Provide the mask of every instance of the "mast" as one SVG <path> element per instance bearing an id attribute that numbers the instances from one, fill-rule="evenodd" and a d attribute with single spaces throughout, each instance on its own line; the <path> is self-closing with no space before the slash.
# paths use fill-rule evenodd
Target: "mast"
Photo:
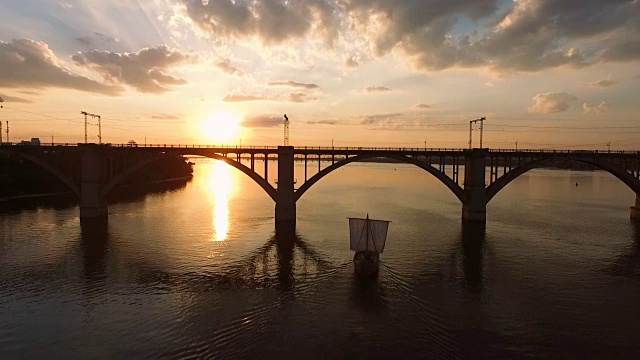
<path id="1" fill-rule="evenodd" d="M 369 251 L 368 245 L 369 243 L 369 216 L 367 212 L 366 225 L 365 223 L 366 231 L 366 250 Z"/>

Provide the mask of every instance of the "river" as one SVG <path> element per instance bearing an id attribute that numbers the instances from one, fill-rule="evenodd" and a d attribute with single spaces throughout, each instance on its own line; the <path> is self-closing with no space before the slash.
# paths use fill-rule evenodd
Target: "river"
<path id="1" fill-rule="evenodd" d="M 461 226 L 461 205 L 455 196 L 433 176 L 408 164 L 352 164 L 335 171 L 314 185 L 298 202 L 296 235 L 293 247 L 279 246 L 274 239 L 274 203 L 252 179 L 222 162 L 197 162 L 193 179 L 183 187 L 110 205 L 107 233 L 81 232 L 78 205 L 40 206 L 0 211 L 0 358 L 296 358 L 305 359 L 378 358 L 626 358 L 640 357 L 640 227 L 628 218 L 636 194 L 608 173 L 536 169 L 513 181 L 489 203 L 486 228 Z M 364 281 L 355 277 L 348 242 L 348 216 L 392 220 L 378 278 Z M 305 176 L 297 163 L 296 175 L 299 187 Z"/>

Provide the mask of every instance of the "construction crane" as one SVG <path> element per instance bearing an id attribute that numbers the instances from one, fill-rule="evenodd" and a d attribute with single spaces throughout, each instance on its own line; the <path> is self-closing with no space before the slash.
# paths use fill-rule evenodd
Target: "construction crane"
<path id="1" fill-rule="evenodd" d="M 478 119 L 472 120 L 469 123 L 469 149 L 472 149 L 472 138 L 473 124 L 477 122 L 480 122 L 480 148 L 482 148 L 483 136 L 483 123 L 485 119 L 487 118 L 483 117 Z"/>
<path id="2" fill-rule="evenodd" d="M 284 114 L 284 146 L 289 146 L 289 120 L 286 114 Z"/>

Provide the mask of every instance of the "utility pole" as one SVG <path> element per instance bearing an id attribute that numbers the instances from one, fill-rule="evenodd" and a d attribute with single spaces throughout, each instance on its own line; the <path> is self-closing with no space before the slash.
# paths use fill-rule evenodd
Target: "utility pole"
<path id="1" fill-rule="evenodd" d="M 54 136 L 51 136 L 51 145 L 54 146 Z"/>
<path id="2" fill-rule="evenodd" d="M 98 123 L 99 131 L 98 136 L 99 140 L 99 144 L 102 144 L 101 127 L 101 117 L 100 115 L 96 116 L 98 117 Z"/>
<path id="3" fill-rule="evenodd" d="M 286 114 L 284 114 L 284 146 L 289 146 L 289 120 Z"/>
<path id="4" fill-rule="evenodd" d="M 0 143 L 2 143 L 2 124 L 0 120 Z M 2 104 L 4 101 L 2 97 L 0 97 L 0 108 L 3 108 L 3 105 Z"/>
<path id="5" fill-rule="evenodd" d="M 516 141 L 515 144 L 515 150 L 518 151 L 518 141 Z"/>
<path id="6" fill-rule="evenodd" d="M 473 123 L 480 122 L 480 148 L 482 148 L 483 136 L 483 122 L 487 119 L 484 117 L 478 119 L 472 120 L 469 123 L 469 149 L 472 149 L 472 139 Z"/>
<path id="7" fill-rule="evenodd" d="M 7 120 L 6 122 L 6 133 L 7 135 L 6 136 L 8 144 L 10 142 L 9 135 L 9 124 Z"/>
<path id="8" fill-rule="evenodd" d="M 610 150 L 611 142 L 608 142 L 607 144 L 608 152 L 610 152 Z"/>
<path id="9" fill-rule="evenodd" d="M 94 118 L 98 118 L 98 122 L 99 132 L 98 136 L 99 140 L 99 144 L 102 144 L 101 139 L 102 141 L 101 132 L 101 116 L 99 115 L 88 113 L 84 111 L 80 111 L 82 112 L 80 113 L 84 115 L 85 127 L 85 145 L 88 141 L 87 136 L 87 116 L 90 116 Z"/>
<path id="10" fill-rule="evenodd" d="M 426 146 L 427 148 L 426 142 L 427 144 L 426 138 L 424 141 L 424 149 L 426 152 Z"/>

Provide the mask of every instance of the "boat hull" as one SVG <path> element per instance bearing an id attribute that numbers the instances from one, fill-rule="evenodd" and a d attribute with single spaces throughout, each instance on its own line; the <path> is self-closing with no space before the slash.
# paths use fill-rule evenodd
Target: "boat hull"
<path id="1" fill-rule="evenodd" d="M 369 251 L 359 251 L 355 253 L 353 261 L 354 261 L 354 269 L 355 273 L 361 276 L 369 276 L 373 275 L 377 273 L 379 269 L 379 254 L 375 252 Z"/>

